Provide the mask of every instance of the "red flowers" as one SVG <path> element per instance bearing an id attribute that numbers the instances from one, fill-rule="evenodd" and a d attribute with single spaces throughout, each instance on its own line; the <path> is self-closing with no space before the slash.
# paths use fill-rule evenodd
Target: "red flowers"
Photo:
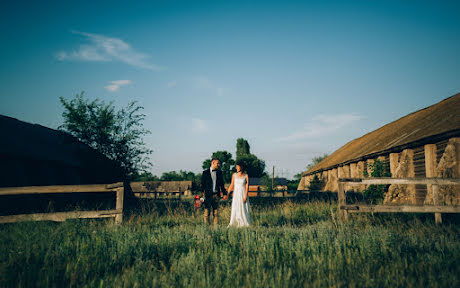
<path id="1" fill-rule="evenodd" d="M 195 205 L 194 203 L 195 208 L 200 208 L 202 204 L 202 202 L 200 198 L 200 195 L 195 195 L 194 197 L 195 201 Z"/>

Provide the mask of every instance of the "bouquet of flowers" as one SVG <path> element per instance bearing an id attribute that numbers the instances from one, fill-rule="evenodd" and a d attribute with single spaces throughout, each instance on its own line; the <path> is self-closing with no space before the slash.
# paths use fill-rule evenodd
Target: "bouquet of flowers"
<path id="1" fill-rule="evenodd" d="M 200 208 L 204 202 L 205 201 L 205 197 L 203 196 L 204 197 L 200 197 L 200 195 L 195 195 L 194 200 L 195 198 L 195 206 L 196 208 Z"/>

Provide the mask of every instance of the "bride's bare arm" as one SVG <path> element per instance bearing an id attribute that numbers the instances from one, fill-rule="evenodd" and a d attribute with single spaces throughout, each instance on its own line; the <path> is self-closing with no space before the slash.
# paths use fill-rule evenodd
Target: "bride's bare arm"
<path id="1" fill-rule="evenodd" d="M 246 185 L 245 194 L 244 201 L 242 202 L 246 203 L 248 195 L 249 187 L 249 181 L 247 173 L 246 175 Z"/>
<path id="2" fill-rule="evenodd" d="M 232 175 L 231 183 L 227 190 L 227 195 L 229 195 L 232 190 L 233 192 L 234 186 L 234 178 L 235 174 Z"/>

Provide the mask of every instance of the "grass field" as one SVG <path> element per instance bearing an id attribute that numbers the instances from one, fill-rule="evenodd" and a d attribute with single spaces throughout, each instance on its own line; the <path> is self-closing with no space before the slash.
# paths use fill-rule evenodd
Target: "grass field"
<path id="1" fill-rule="evenodd" d="M 253 227 L 245 229 L 225 228 L 231 215 L 228 203 L 222 205 L 219 228 L 209 228 L 203 225 L 201 210 L 198 215 L 190 203 L 174 201 L 156 202 L 142 201 L 140 205 L 128 212 L 122 226 L 113 225 L 113 220 L 71 220 L 63 223 L 41 222 L 28 222 L 0 225 L 0 287 L 227 287 L 460 287 L 460 228 L 458 215 L 447 215 L 442 226 L 435 226 L 432 215 L 395 214 L 389 215 L 354 215 L 347 224 L 338 224 L 330 208 L 335 209 L 335 204 L 294 200 L 270 202 L 251 198 Z"/>

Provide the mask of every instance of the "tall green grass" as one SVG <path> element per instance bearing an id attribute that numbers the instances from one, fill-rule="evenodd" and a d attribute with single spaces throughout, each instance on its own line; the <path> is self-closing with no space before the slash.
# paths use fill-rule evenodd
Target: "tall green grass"
<path id="1" fill-rule="evenodd" d="M 237 287 L 242 286 L 263 287 L 460 287 L 460 231 L 457 218 L 453 217 L 441 226 L 434 225 L 433 215 L 354 215 L 348 223 L 342 224 L 336 221 L 333 206 L 324 202 L 294 202 L 264 203 L 251 201 L 253 227 L 243 229 L 226 228 L 230 215 L 230 205 L 222 205 L 219 228 L 203 226 L 202 211 L 195 211 L 189 203 L 171 202 L 143 202 L 135 209 L 128 212 L 122 225 L 117 227 L 111 220 L 73 220 L 62 223 L 42 222 L 29 222 L 0 225 L 0 287 L 214 287 Z"/>

